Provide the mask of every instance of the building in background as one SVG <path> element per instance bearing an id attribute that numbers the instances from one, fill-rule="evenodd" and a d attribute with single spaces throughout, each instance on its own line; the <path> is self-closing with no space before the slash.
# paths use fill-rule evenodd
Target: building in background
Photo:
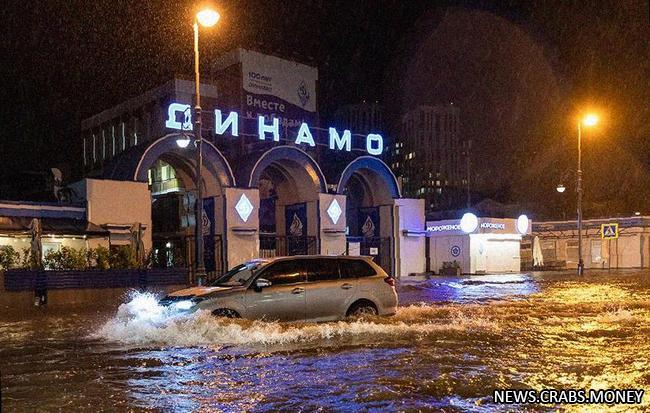
<path id="1" fill-rule="evenodd" d="M 224 113 L 224 118 L 230 110 L 239 113 L 241 118 L 239 134 L 236 145 L 213 140 L 214 113 L 210 110 L 205 110 L 203 115 L 204 133 L 221 150 L 234 157 L 248 156 L 252 151 L 264 151 L 274 145 L 257 139 L 257 116 L 279 118 L 282 140 L 292 140 L 302 122 L 306 122 L 312 127 L 318 127 L 317 94 L 318 70 L 312 66 L 253 51 L 238 48 L 226 53 L 212 66 L 210 76 L 206 76 L 201 85 L 202 105 L 206 108 L 220 108 Z M 83 161 L 85 176 L 97 176 L 111 159 L 130 148 L 145 144 L 168 133 L 165 122 L 168 116 L 167 109 L 172 102 L 194 105 L 195 82 L 176 78 L 164 84 L 97 114 L 82 121 Z M 162 169 L 151 174 L 152 179 L 166 175 Z M 156 168 L 164 168 L 165 164 L 161 163 Z M 191 109 L 185 116 L 191 118 Z"/>
<path id="2" fill-rule="evenodd" d="M 191 265 L 194 261 L 194 236 L 197 183 L 202 185 L 203 211 L 200 223 L 203 228 L 205 269 L 214 275 L 252 258 L 321 253 L 370 255 L 391 274 L 401 275 L 424 272 L 424 200 L 402 198 L 397 178 L 383 159 L 386 147 L 381 131 L 369 130 L 378 120 L 379 108 L 369 109 L 374 115 L 368 121 L 345 128 L 331 123 L 321 128 L 317 104 L 318 69 L 312 66 L 244 49 L 235 49 L 217 60 L 201 85 L 202 114 L 203 166 L 199 181 L 195 166 L 196 150 L 192 144 L 193 126 L 194 82 L 177 78 L 83 121 L 83 164 L 87 179 L 72 188 L 89 203 L 88 218 L 111 232 L 111 242 L 126 228 L 124 223 L 142 224 L 145 247 L 164 257 L 170 266 Z M 131 217 L 116 213 L 124 208 L 132 209 Z M 126 187 L 136 183 L 138 191 Z"/>
<path id="3" fill-rule="evenodd" d="M 366 134 L 371 132 L 376 133 L 381 133 L 385 134 L 386 130 L 384 122 L 384 107 L 377 102 L 365 102 L 345 105 L 339 107 L 334 114 L 334 124 L 338 127 L 348 129 L 357 133 Z"/>
<path id="4" fill-rule="evenodd" d="M 388 153 L 390 165 L 402 181 L 402 189 L 404 196 L 424 199 L 427 211 L 456 208 L 465 203 L 467 194 L 463 149 L 459 133 L 459 110 L 451 103 L 450 105 L 418 106 L 403 115 Z"/>
<path id="5" fill-rule="evenodd" d="M 158 138 L 165 134 L 165 121 L 167 117 L 167 108 L 171 102 L 191 102 L 194 94 L 194 82 L 181 79 L 173 79 L 164 84 L 81 121 L 81 131 L 83 150 L 83 165 L 84 175 L 90 177 L 100 175 L 105 165 L 109 164 L 112 159 L 131 148 L 140 146 Z M 216 87 L 209 84 L 201 84 L 203 104 L 211 106 L 216 104 Z"/>
<path id="6" fill-rule="evenodd" d="M 237 48 L 219 57 L 212 67 L 212 82 L 220 92 L 220 107 L 238 112 L 242 117 L 256 120 L 258 115 L 279 118 L 281 128 L 287 129 L 299 126 L 302 121 L 317 126 L 319 120 L 317 103 L 318 69 L 310 65 L 255 51 Z"/>
<path id="7" fill-rule="evenodd" d="M 644 268 L 650 267 L 650 217 L 644 216 L 633 216 L 635 217 L 591 219 L 583 220 L 583 247 L 582 256 L 585 268 L 594 269 Z M 522 243 L 522 263 L 524 268 L 569 269 L 576 269 L 579 260 L 577 223 L 576 220 L 533 222 L 531 236 Z M 541 256 L 537 263 L 533 262 L 534 250 L 541 252 Z"/>

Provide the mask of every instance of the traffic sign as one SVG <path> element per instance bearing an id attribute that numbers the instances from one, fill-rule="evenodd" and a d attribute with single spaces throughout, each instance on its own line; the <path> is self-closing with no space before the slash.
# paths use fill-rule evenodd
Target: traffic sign
<path id="1" fill-rule="evenodd" d="M 601 238 L 604 239 L 617 239 L 619 235 L 618 227 L 618 223 L 610 223 L 606 224 L 601 224 Z"/>

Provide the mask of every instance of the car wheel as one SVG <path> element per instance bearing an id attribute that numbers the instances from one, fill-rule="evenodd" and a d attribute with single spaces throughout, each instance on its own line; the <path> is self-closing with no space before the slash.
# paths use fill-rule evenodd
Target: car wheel
<path id="1" fill-rule="evenodd" d="M 240 318 L 240 316 L 236 311 L 229 309 L 217 309 L 212 312 L 213 315 L 217 317 L 234 318 Z"/>
<path id="2" fill-rule="evenodd" d="M 365 302 L 358 302 L 352 305 L 348 311 L 347 315 L 348 317 L 357 318 L 368 316 L 374 316 L 378 314 L 377 309 L 373 303 L 364 301 Z"/>

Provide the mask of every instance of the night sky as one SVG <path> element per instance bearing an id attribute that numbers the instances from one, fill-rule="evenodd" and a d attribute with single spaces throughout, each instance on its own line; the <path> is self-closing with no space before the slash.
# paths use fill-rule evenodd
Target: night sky
<path id="1" fill-rule="evenodd" d="M 585 135 L 586 216 L 650 211 L 647 200 L 650 196 L 650 14 L 647 1 L 445 1 L 214 1 L 222 16 L 217 28 L 201 35 L 203 69 L 220 53 L 241 45 L 316 65 L 320 72 L 320 110 L 325 121 L 338 105 L 376 99 L 386 106 L 389 120 L 417 104 L 453 103 L 461 109 L 461 137 L 474 141 L 475 190 L 483 197 L 521 205 L 541 217 L 571 213 L 576 145 L 576 116 L 585 108 L 600 110 L 604 117 L 602 125 Z M 164 82 L 175 75 L 192 78 L 192 1 L 5 1 L 0 12 L 2 64 L 0 162 L 0 199 L 10 195 L 8 183 L 17 171 L 44 171 L 58 165 L 69 180 L 80 174 L 81 146 L 78 136 L 80 120 Z M 563 197 L 554 191 L 560 179 L 568 186 Z"/>

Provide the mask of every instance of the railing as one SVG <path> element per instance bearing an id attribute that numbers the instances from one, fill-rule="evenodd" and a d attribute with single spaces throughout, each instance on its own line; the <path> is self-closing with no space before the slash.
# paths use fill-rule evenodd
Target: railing
<path id="1" fill-rule="evenodd" d="M 393 260 L 393 240 L 389 237 L 384 238 L 376 237 L 369 238 L 363 237 L 347 237 L 347 249 L 346 253 L 350 254 L 350 243 L 359 243 L 359 251 L 360 255 L 372 256 L 374 261 L 386 271 L 390 276 L 393 270 L 392 266 Z"/>
<path id="2" fill-rule="evenodd" d="M 309 255 L 318 254 L 318 249 L 317 238 L 314 236 L 279 236 L 272 234 L 260 234 L 260 257 L 265 258 L 270 258 L 278 256 Z"/>
<path id="3" fill-rule="evenodd" d="M 148 286 L 185 285 L 189 280 L 187 268 L 172 268 L 158 269 L 154 268 L 145 270 L 132 269 L 126 270 L 49 270 L 36 271 L 28 270 L 6 270 L 4 277 L 4 286 L 6 291 L 37 290 L 62 289 L 120 288 L 143 288 Z"/>
<path id="4" fill-rule="evenodd" d="M 223 238 L 219 233 L 213 237 L 213 248 L 208 248 L 210 244 L 208 241 L 208 237 L 204 237 L 205 241 L 204 245 L 205 251 L 204 260 L 206 267 L 208 267 L 211 260 L 214 260 L 214 269 L 211 268 L 206 268 L 207 276 L 203 281 L 205 283 L 212 281 L 224 274 L 228 270 L 225 268 L 224 249 Z M 193 234 L 185 237 L 186 245 L 184 259 L 190 269 L 190 272 L 193 272 L 194 264 L 194 249 L 195 247 Z M 198 282 L 193 277 L 191 281 L 193 283 Z"/>

